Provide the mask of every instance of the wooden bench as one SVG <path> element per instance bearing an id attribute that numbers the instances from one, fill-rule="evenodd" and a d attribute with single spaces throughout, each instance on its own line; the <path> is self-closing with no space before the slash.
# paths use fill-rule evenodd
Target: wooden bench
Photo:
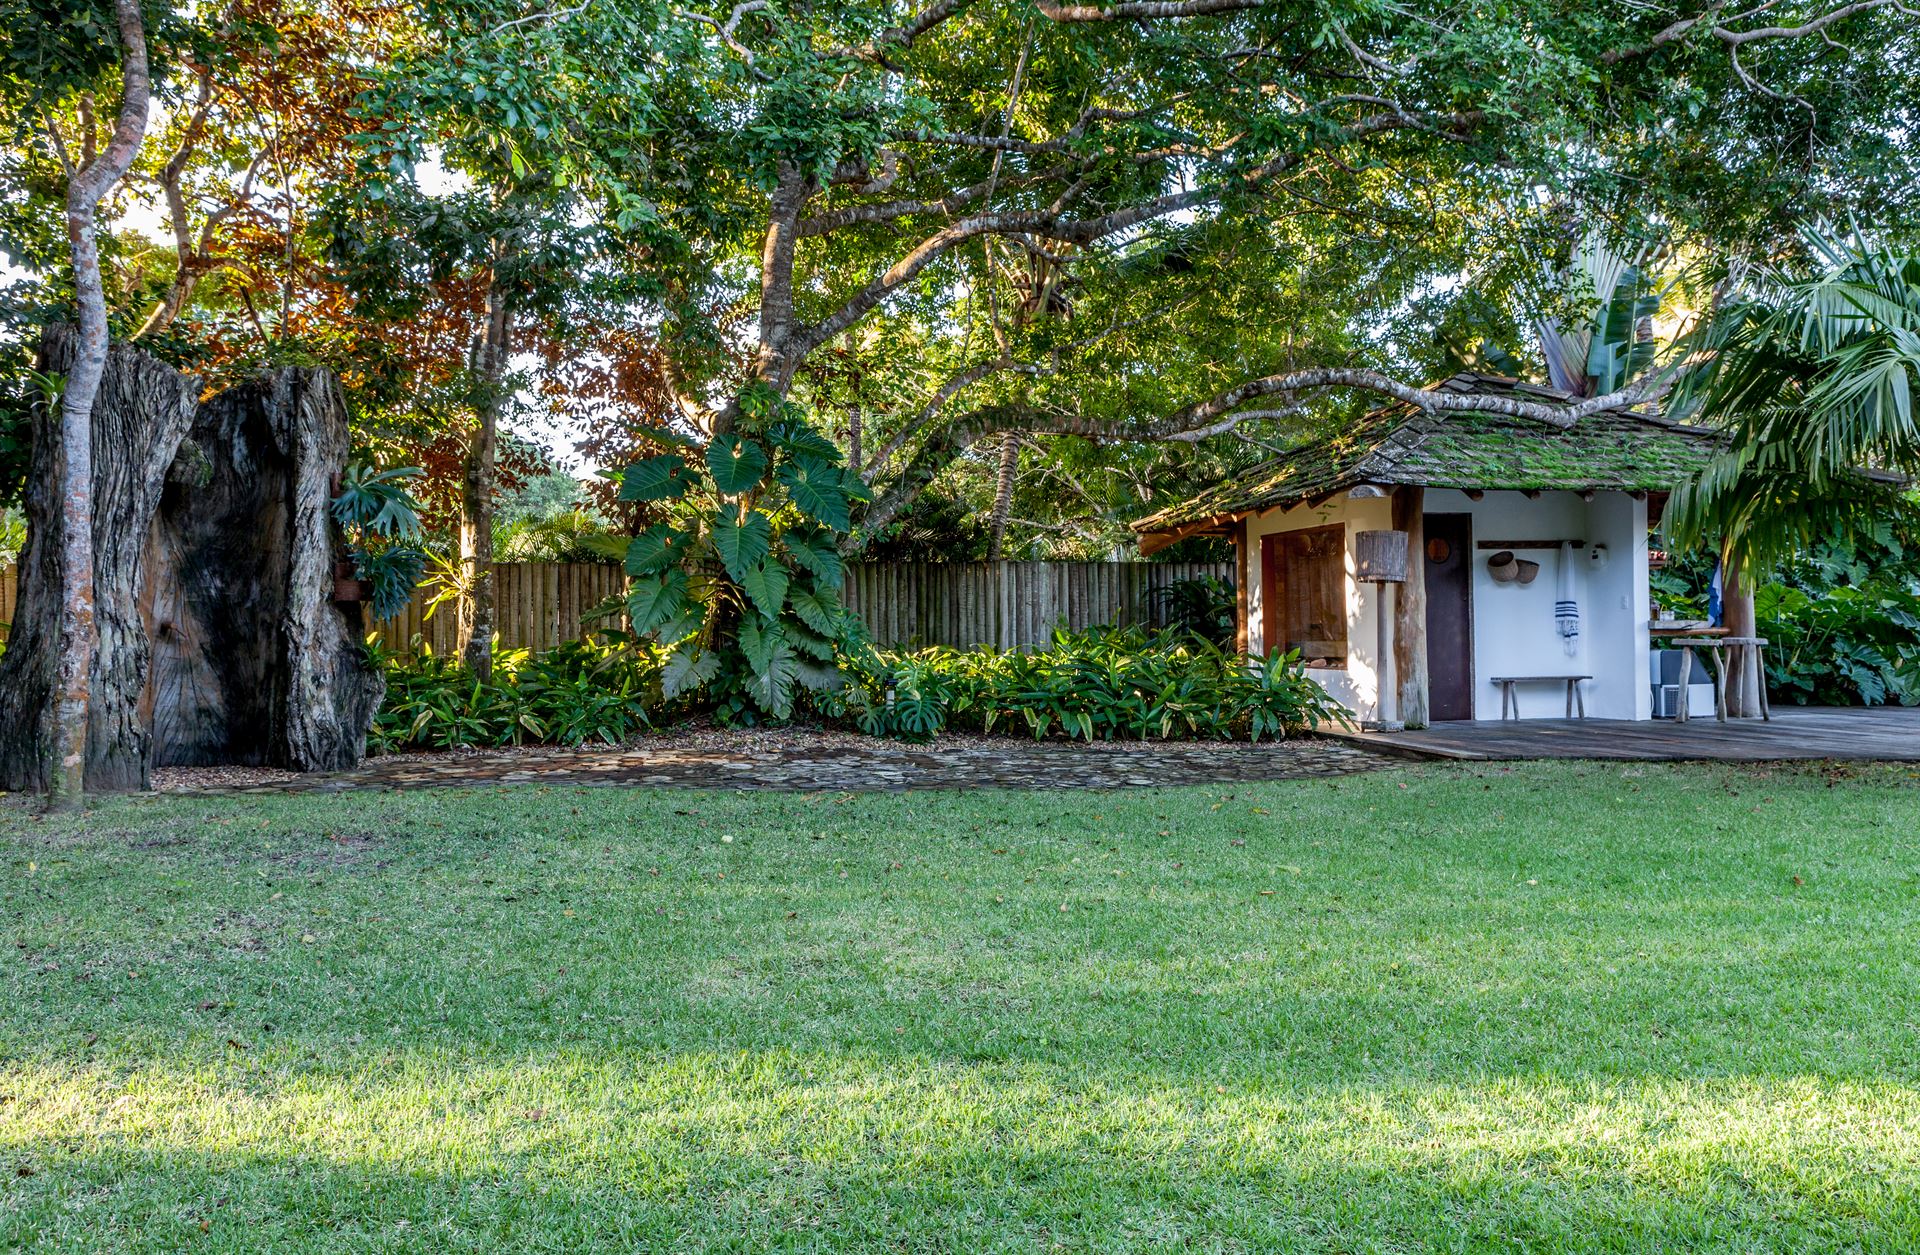
<path id="1" fill-rule="evenodd" d="M 1501 687 L 1502 700 L 1502 720 L 1519 718 L 1517 686 L 1526 683 L 1564 683 L 1566 687 L 1566 717 L 1573 718 L 1577 709 L 1579 718 L 1585 719 L 1584 696 L 1579 687 L 1581 682 L 1592 679 L 1591 675 L 1536 675 L 1532 676 L 1491 676 L 1491 682 Z"/>

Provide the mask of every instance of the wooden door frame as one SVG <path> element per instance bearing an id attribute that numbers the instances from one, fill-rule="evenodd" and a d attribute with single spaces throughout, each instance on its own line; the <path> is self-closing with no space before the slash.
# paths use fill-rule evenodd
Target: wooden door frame
<path id="1" fill-rule="evenodd" d="M 1457 516 L 1465 520 L 1466 537 L 1462 560 L 1465 573 L 1465 611 L 1467 687 L 1467 722 L 1476 718 L 1478 700 L 1475 577 L 1475 518 L 1472 510 L 1435 510 L 1422 512 L 1422 532 L 1428 534 L 1427 517 Z M 1423 543 L 1421 557 L 1424 582 L 1425 556 Z"/>

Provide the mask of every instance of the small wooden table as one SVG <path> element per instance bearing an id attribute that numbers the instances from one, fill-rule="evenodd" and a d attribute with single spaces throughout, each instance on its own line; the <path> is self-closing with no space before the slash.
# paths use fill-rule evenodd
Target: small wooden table
<path id="1" fill-rule="evenodd" d="M 1770 721 L 1770 709 L 1767 701 L 1763 651 L 1768 642 L 1766 638 L 1733 636 L 1720 629 L 1713 635 L 1702 634 L 1674 637 L 1665 641 L 1668 646 L 1682 650 L 1676 718 L 1677 722 L 1687 722 L 1690 716 L 1688 695 L 1695 648 L 1703 648 L 1709 651 L 1715 670 L 1714 680 L 1716 716 L 1719 723 L 1727 721 L 1726 680 L 1726 649 L 1749 649 L 1755 666 L 1760 669 L 1758 688 L 1762 721 Z"/>
<path id="2" fill-rule="evenodd" d="M 1501 687 L 1502 697 L 1502 719 L 1519 719 L 1517 685 L 1524 683 L 1564 682 L 1566 686 L 1566 717 L 1573 718 L 1577 707 L 1579 718 L 1585 719 L 1584 696 L 1579 687 L 1581 682 L 1591 679 L 1591 675 L 1537 675 L 1533 676 L 1491 676 L 1491 682 Z"/>

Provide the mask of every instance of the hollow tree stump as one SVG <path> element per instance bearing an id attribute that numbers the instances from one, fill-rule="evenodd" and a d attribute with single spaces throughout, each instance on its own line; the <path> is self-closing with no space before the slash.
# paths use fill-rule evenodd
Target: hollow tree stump
<path id="1" fill-rule="evenodd" d="M 332 602 L 334 563 L 344 553 L 328 511 L 334 483 L 351 447 L 345 408 L 336 380 L 326 371 L 285 368 L 196 404 L 200 384 L 135 348 L 112 348 L 94 415 L 96 589 L 99 642 L 93 661 L 86 786 L 92 792 L 146 788 L 155 765 L 269 764 L 301 770 L 334 770 L 360 762 L 367 730 L 384 694 L 384 680 L 365 658 L 361 608 Z M 59 439 L 52 414 L 36 413 L 17 606 L 0 668 L 0 789 L 45 791 L 53 758 L 52 698 L 60 613 Z M 40 369 L 61 374 L 74 355 L 72 331 L 53 327 L 43 341 Z"/>
<path id="2" fill-rule="evenodd" d="M 133 348 L 112 347 L 93 412 L 95 613 L 98 638 L 91 671 L 86 782 L 90 790 L 109 791 L 147 788 L 151 753 L 143 701 L 150 660 L 149 639 L 140 610 L 148 527 L 161 495 L 167 471 L 194 418 L 198 381 Z M 63 465 L 56 414 L 37 406 L 26 498 L 27 540 L 19 561 L 19 593 L 0 670 L 0 789 L 45 791 L 54 759 L 53 691 L 60 630 L 62 517 L 58 488 Z M 78 341 L 70 328 L 54 327 L 43 338 L 38 369 L 64 375 L 74 360 Z"/>
<path id="3" fill-rule="evenodd" d="M 384 679 L 365 660 L 361 606 L 332 602 L 334 565 L 341 552 L 328 510 L 336 476 L 347 460 L 350 442 L 345 406 L 334 378 L 325 371 L 288 368 L 230 389 L 203 403 L 171 474 L 151 531 L 152 569 L 147 604 L 155 642 L 150 708 L 157 765 L 267 764 L 307 771 L 347 768 L 362 760 L 366 731 L 384 693 Z"/>

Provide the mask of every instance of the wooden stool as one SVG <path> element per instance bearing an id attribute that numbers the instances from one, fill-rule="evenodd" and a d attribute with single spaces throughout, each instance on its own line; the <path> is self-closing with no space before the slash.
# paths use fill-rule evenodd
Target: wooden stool
<path id="1" fill-rule="evenodd" d="M 1683 651 L 1679 682 L 1679 696 L 1676 720 L 1685 723 L 1689 717 L 1688 687 L 1696 648 L 1707 648 L 1713 661 L 1715 670 L 1714 680 L 1716 717 L 1721 723 L 1727 720 L 1726 683 L 1726 647 L 1748 649 L 1757 672 L 1760 705 L 1763 721 L 1771 721 L 1764 665 L 1764 649 L 1769 642 L 1765 637 L 1692 637 L 1674 638 L 1667 643 Z"/>

